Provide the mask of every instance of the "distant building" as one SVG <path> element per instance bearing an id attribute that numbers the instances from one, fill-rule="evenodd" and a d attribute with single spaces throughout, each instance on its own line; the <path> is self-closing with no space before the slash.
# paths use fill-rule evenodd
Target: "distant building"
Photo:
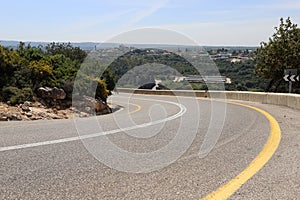
<path id="1" fill-rule="evenodd" d="M 173 81 L 174 82 L 183 82 L 185 79 L 185 77 L 179 77 L 177 75 Z"/>
<path id="2" fill-rule="evenodd" d="M 241 62 L 243 60 L 240 58 L 230 58 L 230 62 L 232 63 Z"/>
<path id="3" fill-rule="evenodd" d="M 215 55 L 211 58 L 216 59 L 227 59 L 231 57 L 233 55 L 230 53 L 220 53 Z"/>

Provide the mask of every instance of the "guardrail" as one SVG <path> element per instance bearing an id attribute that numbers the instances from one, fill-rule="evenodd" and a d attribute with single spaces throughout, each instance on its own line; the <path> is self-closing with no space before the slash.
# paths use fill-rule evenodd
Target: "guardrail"
<path id="1" fill-rule="evenodd" d="M 247 101 L 263 103 L 264 104 L 270 104 L 286 106 L 294 108 L 300 109 L 300 94 L 275 93 L 255 92 L 233 91 L 214 91 L 192 90 L 153 90 L 137 89 L 121 88 L 117 88 L 118 92 L 129 93 L 139 94 L 154 95 L 158 95 L 187 96 L 191 96 L 207 98 L 214 98 L 219 99 L 217 98 L 227 99 Z"/>

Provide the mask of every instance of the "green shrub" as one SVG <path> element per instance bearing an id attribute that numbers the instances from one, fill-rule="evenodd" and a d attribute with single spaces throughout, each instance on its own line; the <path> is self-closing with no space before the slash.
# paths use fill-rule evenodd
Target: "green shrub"
<path id="1" fill-rule="evenodd" d="M 105 102 L 106 102 L 109 94 L 109 90 L 107 90 L 106 84 L 104 80 L 97 79 L 93 81 L 97 81 L 97 83 L 96 96 L 94 97 L 99 98 Z"/>
<path id="2" fill-rule="evenodd" d="M 74 86 L 73 91 L 73 98 L 76 97 L 82 97 L 83 95 L 88 96 L 99 99 L 104 100 L 102 101 L 106 102 L 109 92 L 109 90 L 107 90 L 107 87 L 105 81 L 98 78 L 91 77 L 83 73 L 79 72 L 73 86 Z"/>
<path id="3" fill-rule="evenodd" d="M 11 105 L 14 105 L 22 103 L 26 101 L 31 101 L 33 98 L 33 93 L 31 88 L 26 88 L 20 89 L 16 87 L 8 86 L 9 87 L 4 87 L 2 90 L 2 100 L 7 101 L 9 101 Z"/>

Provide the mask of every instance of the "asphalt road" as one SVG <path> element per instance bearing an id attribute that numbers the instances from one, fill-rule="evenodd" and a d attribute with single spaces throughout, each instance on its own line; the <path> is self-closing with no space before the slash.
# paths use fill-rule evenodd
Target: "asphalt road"
<path id="1" fill-rule="evenodd" d="M 0 199 L 200 199 L 229 181 L 246 168 L 249 164 L 259 153 L 268 139 L 270 130 L 269 123 L 265 116 L 254 110 L 242 106 L 191 98 L 177 97 L 118 94 L 111 97 L 110 101 L 120 106 L 121 110 L 109 115 L 78 119 L 25 122 L 0 122 Z M 264 109 L 276 118 L 281 128 L 282 138 L 279 147 L 273 156 L 264 167 L 231 196 L 230 199 L 299 199 L 300 189 L 300 176 L 299 172 L 300 154 L 300 111 L 280 106 L 257 104 L 251 104 L 257 107 Z"/>

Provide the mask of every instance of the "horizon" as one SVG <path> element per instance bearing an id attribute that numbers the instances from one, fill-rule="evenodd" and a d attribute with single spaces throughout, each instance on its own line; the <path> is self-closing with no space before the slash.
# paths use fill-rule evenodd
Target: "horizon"
<path id="1" fill-rule="evenodd" d="M 90 44 L 88 43 L 95 45 L 107 44 L 118 45 L 141 45 L 157 45 L 176 46 L 193 46 L 193 45 L 176 44 L 172 44 L 154 43 L 156 44 L 148 43 L 127 43 L 109 42 L 97 42 L 93 41 L 87 42 L 82 42 L 74 41 L 76 42 L 66 41 L 27 41 L 9 40 L 0 40 L 0 45 L 6 46 L 9 47 L 9 45 L 4 45 L 1 43 L 17 43 L 24 42 L 25 44 L 36 43 L 38 44 L 41 43 L 49 44 L 54 42 L 55 43 L 61 43 L 68 44 L 66 43 L 75 44 Z M 242 47 L 257 48 L 261 47 L 259 45 L 255 46 L 251 46 L 235 45 L 194 45 L 194 46 L 199 47 L 209 47 L 214 48 L 223 47 L 228 47 L 232 48 L 235 47 L 237 48 Z"/>

